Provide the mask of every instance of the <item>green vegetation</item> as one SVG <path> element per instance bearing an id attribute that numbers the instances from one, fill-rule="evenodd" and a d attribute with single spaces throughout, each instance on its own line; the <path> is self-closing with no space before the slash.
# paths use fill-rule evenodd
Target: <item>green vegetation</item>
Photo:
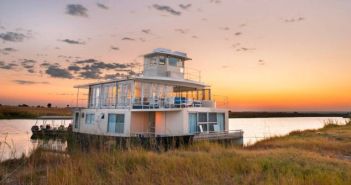
<path id="1" fill-rule="evenodd" d="M 219 144 L 204 142 L 165 152 L 155 152 L 137 148 L 125 150 L 104 150 L 85 152 L 78 150 L 71 151 L 69 155 L 60 154 L 36 150 L 28 159 L 24 158 L 7 161 L 1 164 L 0 175 L 1 179 L 19 165 L 24 164 L 19 170 L 6 180 L 6 184 L 102 184 L 237 184 L 287 184 L 291 185 L 298 184 L 316 184 L 321 185 L 328 184 L 350 184 L 351 180 L 351 123 L 342 126 L 330 124 L 319 130 L 311 130 L 300 132 L 293 132 L 287 136 L 274 138 L 262 141 L 252 146 L 244 148 L 236 146 L 224 146 Z"/>
<path id="2" fill-rule="evenodd" d="M 71 110 L 70 108 L 55 108 L 35 107 L 30 107 L 22 106 L 18 107 L 14 106 L 6 106 L 2 105 L 4 106 L 0 106 L 0 119 L 32 119 L 36 118 L 40 116 L 70 116 L 72 115 Z"/>

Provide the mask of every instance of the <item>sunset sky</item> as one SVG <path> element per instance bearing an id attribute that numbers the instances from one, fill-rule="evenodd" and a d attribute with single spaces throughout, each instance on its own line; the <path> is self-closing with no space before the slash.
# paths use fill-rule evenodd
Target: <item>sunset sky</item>
<path id="1" fill-rule="evenodd" d="M 229 100 L 229 108 L 235 111 L 351 111 L 351 1 L 347 0 L 197 0 L 190 1 L 162 0 L 127 0 L 85 1 L 0 0 L 0 104 L 8 104 L 15 105 L 25 103 L 31 105 L 46 105 L 49 101 L 55 106 L 75 105 L 75 90 L 72 86 L 106 79 L 110 75 L 112 75 L 143 62 L 142 55 L 160 47 L 186 52 L 192 60 L 187 62 L 185 66 L 201 70 L 201 80 L 211 85 L 213 94 L 227 96 Z M 88 61 L 100 62 L 101 69 L 76 70 L 73 66 L 82 65 Z M 115 68 L 106 70 L 106 64 L 114 64 Z"/>

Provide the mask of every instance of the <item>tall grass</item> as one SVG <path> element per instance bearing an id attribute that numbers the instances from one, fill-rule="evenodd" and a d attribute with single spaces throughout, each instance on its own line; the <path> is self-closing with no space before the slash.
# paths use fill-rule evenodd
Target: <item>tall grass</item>
<path id="1" fill-rule="evenodd" d="M 163 152 L 158 152 L 137 148 L 131 148 L 123 150 L 117 150 L 112 148 L 86 151 L 72 150 L 69 155 L 42 151 L 38 149 L 28 158 L 25 167 L 11 177 L 8 184 L 99 184 L 233 184 L 309 184 L 313 185 L 340 184 L 351 184 L 351 124 L 328 127 L 315 131 L 296 132 L 288 136 L 268 139 L 246 148 L 227 146 L 215 143 L 203 142 Z M 10 168 L 11 164 L 3 163 L 4 168 Z"/>

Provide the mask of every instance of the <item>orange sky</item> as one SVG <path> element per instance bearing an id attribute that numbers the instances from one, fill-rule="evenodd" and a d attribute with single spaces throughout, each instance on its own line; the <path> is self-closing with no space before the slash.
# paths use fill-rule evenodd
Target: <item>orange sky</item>
<path id="1" fill-rule="evenodd" d="M 74 105 L 76 89 L 72 86 L 79 84 L 96 81 L 98 79 L 76 79 L 78 74 L 68 71 L 76 76 L 71 78 L 54 77 L 40 64 L 47 63 L 65 69 L 79 60 L 94 59 L 108 63 L 128 64 L 133 63 L 142 63 L 141 55 L 149 52 L 154 48 L 162 47 L 186 52 L 193 60 L 187 62 L 186 66 L 201 70 L 202 80 L 212 86 L 213 94 L 227 96 L 229 100 L 229 108 L 236 111 L 351 111 L 351 101 L 351 27 L 348 23 L 351 17 L 351 2 L 347 1 L 314 0 L 308 1 L 269 0 L 173 1 L 132 1 L 128 0 L 112 1 L 100 1 L 106 8 L 98 7 L 95 1 L 29 1 L 5 0 L 0 2 L 0 104 L 15 104 L 46 105 L 49 101 L 58 106 Z M 26 60 L 34 60 L 33 65 L 26 68 L 22 63 Z M 73 12 L 69 12 L 68 5 L 81 5 L 73 7 Z M 78 42 L 74 44 L 63 41 L 66 39 Z"/>

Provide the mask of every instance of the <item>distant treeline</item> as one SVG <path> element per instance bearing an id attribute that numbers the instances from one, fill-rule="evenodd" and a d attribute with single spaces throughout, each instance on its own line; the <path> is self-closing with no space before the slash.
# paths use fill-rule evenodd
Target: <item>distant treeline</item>
<path id="1" fill-rule="evenodd" d="M 351 117 L 351 113 L 349 112 L 233 112 L 229 111 L 229 117 L 232 118 L 261 118 L 280 117 L 342 117 L 347 118 Z"/>
<path id="2" fill-rule="evenodd" d="M 37 118 L 41 116 L 71 116 L 72 114 L 71 109 L 69 108 L 53 108 L 39 107 L 19 106 L 11 106 L 4 105 L 0 106 L 0 119 L 33 119 Z"/>

